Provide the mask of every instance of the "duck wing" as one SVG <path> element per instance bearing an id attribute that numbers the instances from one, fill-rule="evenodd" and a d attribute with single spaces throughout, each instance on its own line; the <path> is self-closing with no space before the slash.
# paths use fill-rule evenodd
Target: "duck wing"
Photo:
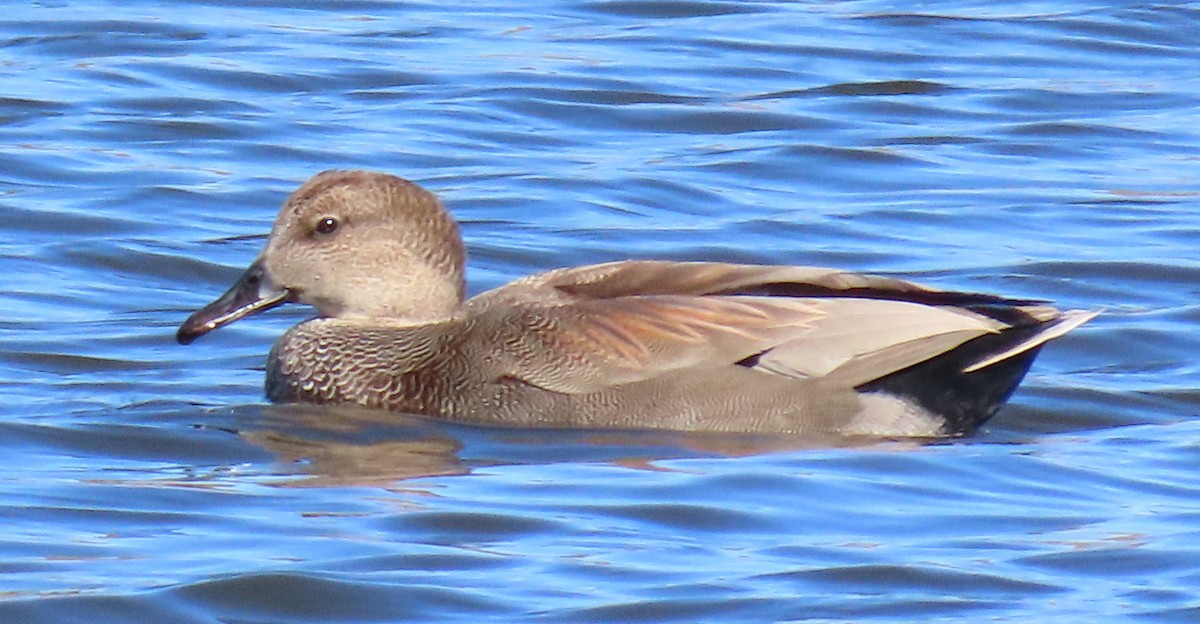
<path id="1" fill-rule="evenodd" d="M 950 351 L 969 340 L 1015 327 L 1055 323 L 1062 315 L 1039 302 L 933 290 L 907 281 L 820 268 L 642 261 L 629 261 L 554 271 L 526 278 L 473 299 L 466 306 L 475 313 L 477 329 L 506 346 L 493 363 L 497 376 L 514 378 L 548 390 L 569 393 L 587 393 L 696 368 L 743 365 L 766 374 L 798 378 L 826 378 L 850 389 Z M 1023 347 L 1005 344 L 1011 355 L 1033 348 L 1050 338 Z"/>

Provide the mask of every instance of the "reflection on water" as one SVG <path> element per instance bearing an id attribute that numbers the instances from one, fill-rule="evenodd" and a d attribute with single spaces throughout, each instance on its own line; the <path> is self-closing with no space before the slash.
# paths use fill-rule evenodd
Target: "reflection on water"
<path id="1" fill-rule="evenodd" d="M 306 406 L 280 406 L 265 410 L 263 428 L 239 432 L 241 438 L 268 450 L 282 463 L 288 463 L 305 478 L 283 482 L 287 486 L 323 487 L 328 486 L 389 486 L 403 480 L 420 477 L 468 474 L 469 469 L 458 456 L 463 444 L 453 437 L 439 433 L 427 423 L 387 413 L 341 408 L 322 409 Z"/>
<path id="2" fill-rule="evenodd" d="M 435 4 L 196 0 L 173 3 L 69 0 L 8 6 L 0 27 L 0 218 L 0 390 L 0 622 L 358 622 L 493 619 L 568 621 L 921 621 L 938 619 L 1195 621 L 1200 605 L 1196 522 L 1200 492 L 1198 198 L 1200 10 L 1190 4 L 980 3 L 588 2 Z M 483 429 L 395 416 L 263 405 L 263 361 L 273 339 L 310 312 L 285 309 L 230 327 L 185 350 L 172 340 L 179 321 L 221 292 L 256 253 L 283 196 L 315 172 L 333 167 L 389 170 L 436 190 L 463 224 L 473 293 L 543 269 L 633 257 L 821 265 L 898 275 L 942 287 L 1052 300 L 1064 308 L 1105 309 L 1103 316 L 1047 348 L 1010 404 L 975 437 L 929 444 L 864 440 L 841 446 L 775 437 Z"/>
<path id="3" fill-rule="evenodd" d="M 281 405 L 264 408 L 257 422 L 246 423 L 246 429 L 234 432 L 242 439 L 269 451 L 281 464 L 303 478 L 279 483 L 291 487 L 356 486 L 391 486 L 413 478 L 469 474 L 473 467 L 513 464 L 547 464 L 584 461 L 603 462 L 656 471 L 661 460 L 706 457 L 734 457 L 812 449 L 853 448 L 892 450 L 917 448 L 922 443 L 911 440 L 896 441 L 867 437 L 708 434 L 693 432 L 576 430 L 517 430 L 460 425 L 366 409 L 301 405 Z"/>

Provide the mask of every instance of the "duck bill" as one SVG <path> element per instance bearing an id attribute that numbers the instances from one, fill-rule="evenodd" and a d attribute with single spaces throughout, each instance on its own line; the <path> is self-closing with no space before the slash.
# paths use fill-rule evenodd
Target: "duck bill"
<path id="1" fill-rule="evenodd" d="M 265 269 L 261 258 L 253 263 L 230 289 L 219 298 L 191 315 L 182 323 L 175 336 L 180 344 L 188 344 L 204 334 L 245 317 L 270 309 L 292 300 L 292 292 L 276 284 Z"/>

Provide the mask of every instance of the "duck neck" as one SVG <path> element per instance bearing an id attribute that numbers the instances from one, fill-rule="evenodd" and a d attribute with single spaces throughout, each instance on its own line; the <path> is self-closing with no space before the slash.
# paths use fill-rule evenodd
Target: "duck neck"
<path id="1" fill-rule="evenodd" d="M 401 274 L 389 274 L 385 272 L 370 274 L 365 272 L 352 282 L 343 278 L 337 299 L 328 300 L 310 295 L 303 300 L 315 306 L 323 318 L 372 319 L 385 324 L 416 325 L 441 322 L 456 316 L 464 300 L 465 282 L 460 271 L 448 276 L 439 268 L 416 265 Z"/>
<path id="2" fill-rule="evenodd" d="M 330 404 L 351 404 L 416 413 L 434 413 L 437 407 L 425 403 L 434 393 L 429 392 L 431 386 L 451 377 L 444 369 L 458 366 L 455 359 L 442 357 L 448 349 L 446 342 L 456 334 L 456 321 L 408 325 L 397 322 L 346 317 L 312 319 L 288 330 L 274 345 L 268 357 L 265 393 L 273 401 Z"/>

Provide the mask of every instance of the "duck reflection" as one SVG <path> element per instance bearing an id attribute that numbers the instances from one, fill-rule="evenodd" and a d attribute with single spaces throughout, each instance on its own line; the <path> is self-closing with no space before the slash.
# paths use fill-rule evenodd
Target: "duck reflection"
<path id="1" fill-rule="evenodd" d="M 674 470 L 664 460 L 711 457 L 734 457 L 814 449 L 862 447 L 890 450 L 914 448 L 923 442 L 906 439 L 757 435 L 661 431 L 567 430 L 538 430 L 469 426 L 387 412 L 357 408 L 287 404 L 264 407 L 254 428 L 238 430 L 239 437 L 270 452 L 301 478 L 280 483 L 286 487 L 331 487 L 352 486 L 385 487 L 416 478 L 463 475 L 488 466 L 592 462 L 602 462 L 649 470 Z"/>
<path id="2" fill-rule="evenodd" d="M 281 405 L 264 409 L 263 428 L 238 432 L 241 438 L 265 449 L 303 476 L 300 480 L 286 482 L 281 485 L 296 487 L 356 486 L 384 486 L 413 478 L 467 474 L 470 470 L 458 456 L 463 443 L 451 435 L 443 433 L 423 419 L 354 408 Z"/>

